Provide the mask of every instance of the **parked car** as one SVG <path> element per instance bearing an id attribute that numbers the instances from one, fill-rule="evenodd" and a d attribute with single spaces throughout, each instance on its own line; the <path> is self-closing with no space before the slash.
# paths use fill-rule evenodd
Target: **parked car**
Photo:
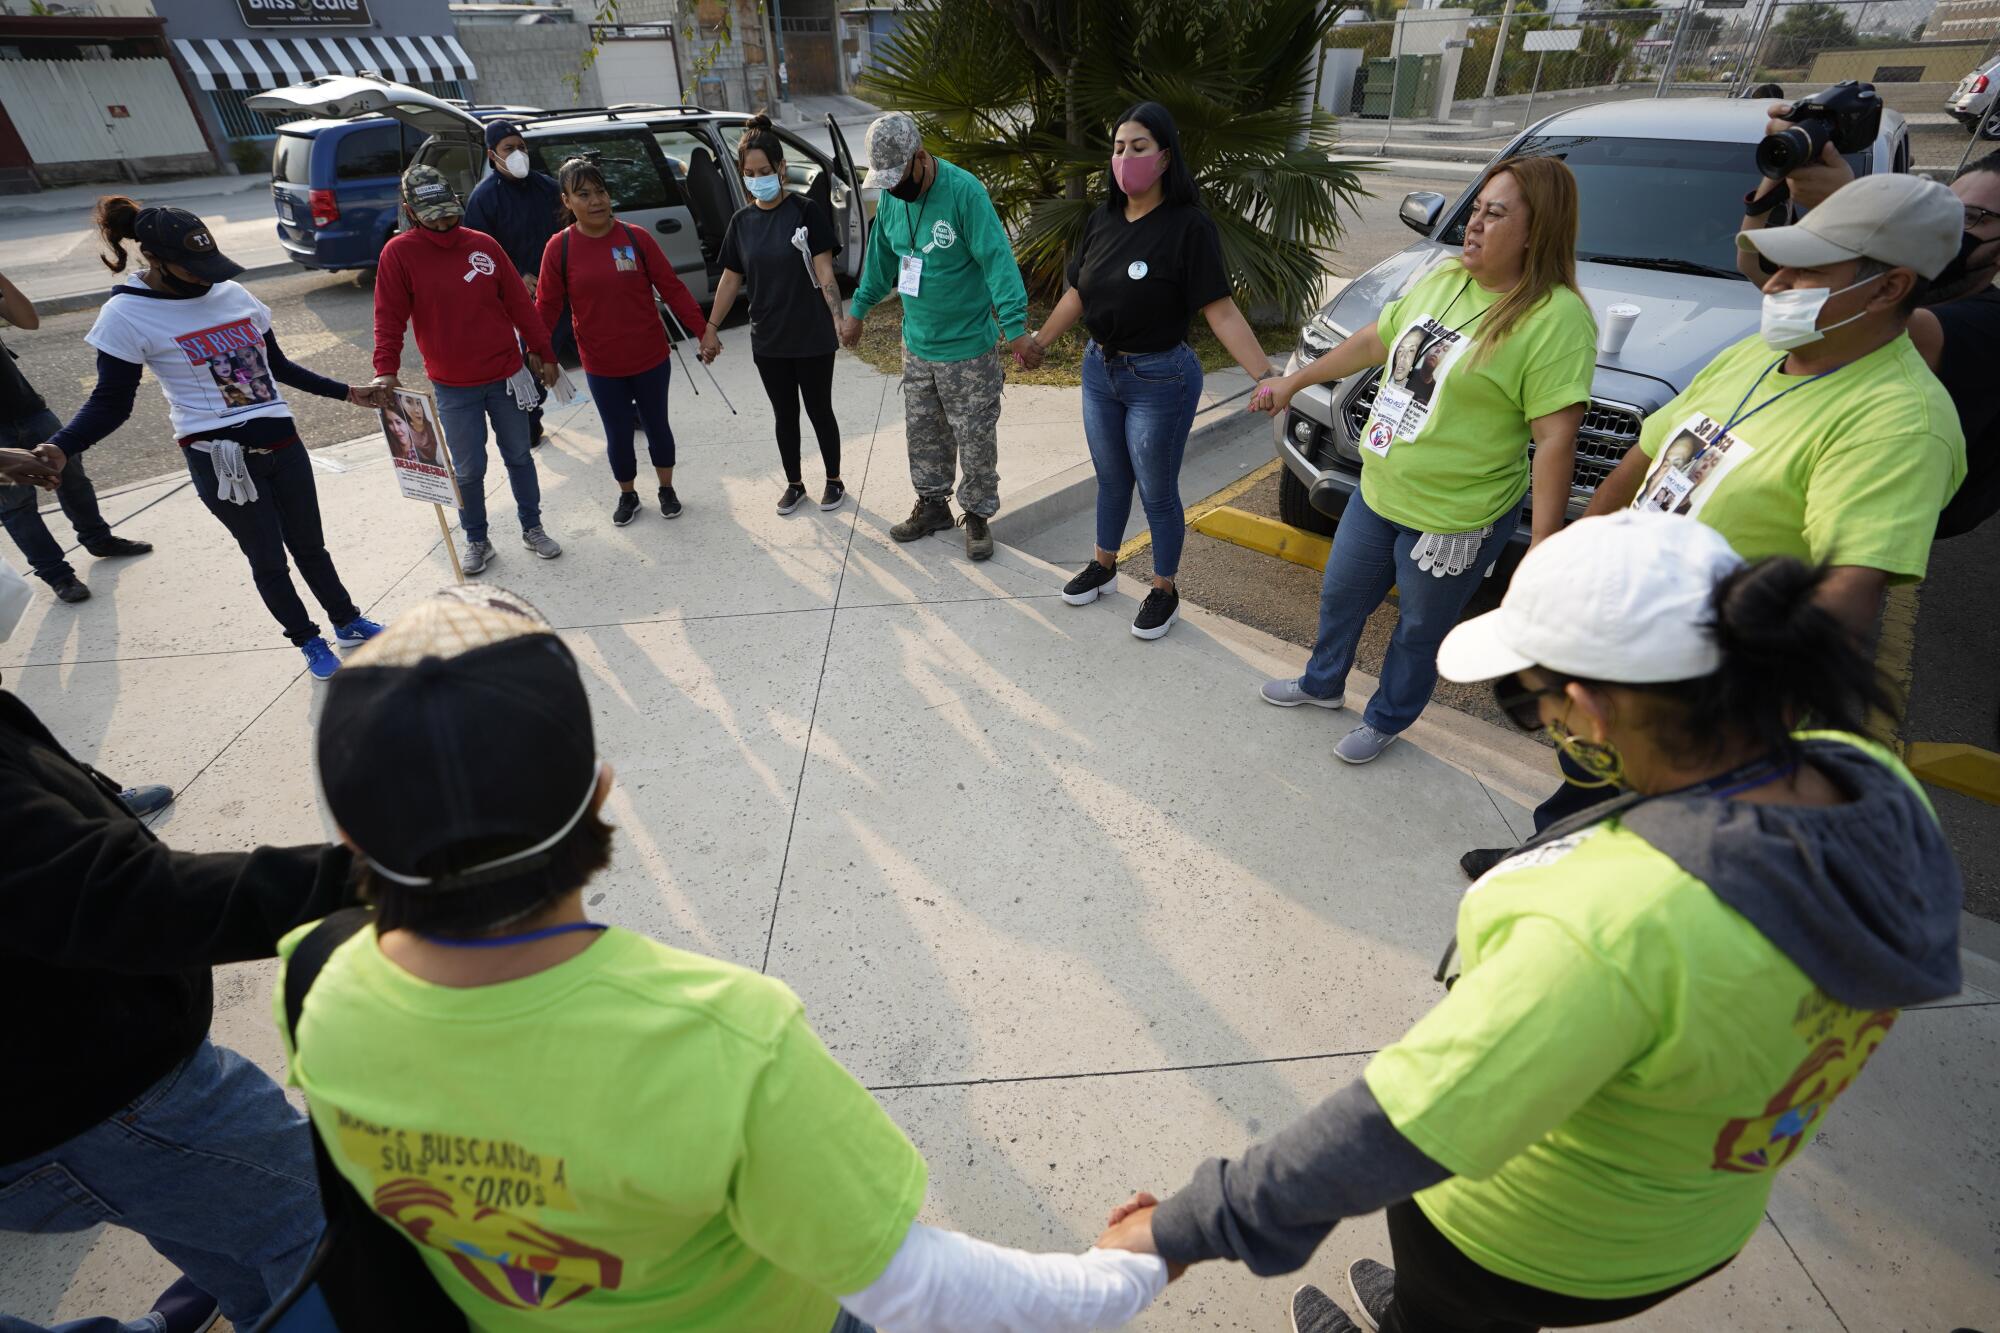
<path id="1" fill-rule="evenodd" d="M 1977 134 L 1981 123 L 1993 105 L 1996 93 L 2000 93 L 2000 56 L 1974 69 L 1965 76 L 1947 99 L 1945 109 L 1971 133 Z M 1987 137 L 2000 139 L 2000 117 L 1995 117 L 1995 123 L 1988 126 Z"/>
<path id="2" fill-rule="evenodd" d="M 731 216 L 749 200 L 734 165 L 735 144 L 750 118 L 742 113 L 712 112 L 698 106 L 626 104 L 610 108 L 584 108 L 519 117 L 532 165 L 551 174 L 569 157 L 593 154 L 606 175 L 618 216 L 629 225 L 652 228 L 664 252 L 699 303 L 707 303 L 720 276 L 720 246 Z M 390 118 L 423 139 L 411 160 L 438 167 L 462 194 L 468 194 L 489 167 L 484 151 L 482 120 L 466 109 L 410 87 L 371 76 L 331 76 L 256 95 L 249 104 L 258 110 L 291 110 L 328 118 L 370 115 Z M 822 151 L 783 126 L 776 131 L 787 146 L 787 187 L 825 205 L 843 236 L 835 271 L 849 284 L 858 278 L 868 221 L 852 156 L 832 116 L 826 118 L 833 152 Z"/>
<path id="3" fill-rule="evenodd" d="M 1608 305 L 1630 303 L 1643 311 L 1619 354 L 1599 356 L 1590 404 L 1580 432 L 1569 513 L 1578 518 L 1598 485 L 1637 441 L 1644 418 L 1673 398 L 1718 351 L 1758 328 L 1761 293 L 1733 267 L 1743 191 L 1758 176 L 1753 154 L 1767 121 L 1763 106 L 1729 98 L 1608 103 L 1565 111 L 1534 124 L 1493 159 L 1535 154 L 1559 156 L 1576 175 L 1580 194 L 1578 285 L 1600 322 Z M 1281 469 L 1281 516 L 1294 526 L 1329 535 L 1360 479 L 1360 443 L 1378 387 L 1380 367 L 1298 393 L 1274 428 Z M 1458 253 L 1477 188 L 1476 180 L 1449 204 L 1444 194 L 1420 190 L 1405 197 L 1398 216 L 1423 238 L 1357 278 L 1305 324 L 1287 370 L 1323 354 L 1375 320 L 1383 306 Z M 1902 116 L 1886 110 L 1876 142 L 1847 159 L 1857 174 L 1908 170 L 1911 150 Z M 1517 551 L 1531 536 L 1525 516 L 1513 538 Z"/>
<path id="4" fill-rule="evenodd" d="M 374 268 L 384 243 L 396 228 L 399 178 L 426 136 L 394 119 L 377 114 L 341 119 L 300 119 L 281 124 L 273 148 L 271 185 L 279 238 L 289 256 L 304 267 L 329 271 Z M 537 115 L 540 109 L 528 107 L 468 106 L 462 109 L 482 121 L 505 115 Z"/>

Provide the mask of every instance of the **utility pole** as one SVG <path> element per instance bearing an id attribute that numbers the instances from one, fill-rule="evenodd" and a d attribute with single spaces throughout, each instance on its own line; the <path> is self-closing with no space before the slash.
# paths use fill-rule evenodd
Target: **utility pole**
<path id="1" fill-rule="evenodd" d="M 1498 78 L 1506 49 L 1506 42 L 1509 24 L 1515 8 L 1516 0 L 1507 0 L 1498 28 L 1496 40 L 1486 79 L 1483 98 L 1490 101 L 1495 95 Z"/>

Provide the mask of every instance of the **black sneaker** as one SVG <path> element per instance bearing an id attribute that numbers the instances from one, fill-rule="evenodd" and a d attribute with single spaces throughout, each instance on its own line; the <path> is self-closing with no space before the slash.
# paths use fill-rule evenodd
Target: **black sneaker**
<path id="1" fill-rule="evenodd" d="M 664 517 L 670 519 L 678 517 L 682 511 L 682 506 L 678 499 L 674 488 L 670 486 L 661 486 L 658 491 L 658 497 L 661 510 Z"/>
<path id="2" fill-rule="evenodd" d="M 1478 880 L 1515 852 L 1517 848 L 1484 848 L 1471 850 L 1461 856 L 1458 864 L 1468 880 Z"/>
<path id="3" fill-rule="evenodd" d="M 624 526 L 633 522 L 640 510 L 641 504 L 635 491 L 622 491 L 612 517 L 615 525 Z"/>
<path id="4" fill-rule="evenodd" d="M 92 556 L 100 558 L 129 557 L 150 553 L 154 548 L 152 544 L 116 536 L 108 536 L 94 543 L 87 544 L 85 548 Z"/>
<path id="5" fill-rule="evenodd" d="M 837 479 L 828 479 L 819 502 L 820 510 L 829 512 L 839 509 L 843 505 L 846 493 L 845 483 Z"/>
<path id="6" fill-rule="evenodd" d="M 1146 640 L 1153 640 L 1164 636 L 1177 620 L 1180 599 L 1176 590 L 1155 588 L 1148 593 L 1132 626 L 1133 636 Z"/>
<path id="7" fill-rule="evenodd" d="M 1340 1307 L 1316 1287 L 1308 1284 L 1300 1287 L 1294 1292 L 1290 1306 L 1290 1324 L 1292 1333 L 1360 1333 L 1357 1326 Z"/>
<path id="8" fill-rule="evenodd" d="M 216 1325 L 220 1317 L 219 1302 L 184 1275 L 166 1289 L 154 1303 L 152 1312 L 160 1316 L 163 1333 L 205 1333 Z"/>
<path id="9" fill-rule="evenodd" d="M 1095 600 L 1105 586 L 1112 583 L 1116 577 L 1116 568 L 1106 566 L 1093 558 L 1083 569 L 1063 587 L 1061 596 L 1066 603 L 1077 606 L 1085 605 Z"/>
<path id="10" fill-rule="evenodd" d="M 1359 1322 L 1371 1333 L 1378 1333 L 1392 1306 L 1396 1282 L 1394 1270 L 1374 1260 L 1364 1258 L 1353 1261 L 1347 1272 L 1349 1291 L 1355 1304 Z"/>
<path id="11" fill-rule="evenodd" d="M 777 504 L 777 513 L 781 515 L 790 515 L 806 500 L 808 492 L 801 482 L 788 483 Z"/>
<path id="12" fill-rule="evenodd" d="M 51 580 L 50 587 L 56 597 L 66 603 L 78 603 L 90 599 L 92 595 L 89 589 L 71 573 Z"/>

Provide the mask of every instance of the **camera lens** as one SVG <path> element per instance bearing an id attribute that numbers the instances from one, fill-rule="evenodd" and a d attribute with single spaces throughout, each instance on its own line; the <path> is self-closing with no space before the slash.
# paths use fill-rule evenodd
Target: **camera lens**
<path id="1" fill-rule="evenodd" d="M 1770 179 L 1781 179 L 1797 168 L 1811 161 L 1817 150 L 1811 136 L 1804 129 L 1795 127 L 1766 137 L 1758 144 L 1755 154 L 1756 165 L 1761 174 Z"/>

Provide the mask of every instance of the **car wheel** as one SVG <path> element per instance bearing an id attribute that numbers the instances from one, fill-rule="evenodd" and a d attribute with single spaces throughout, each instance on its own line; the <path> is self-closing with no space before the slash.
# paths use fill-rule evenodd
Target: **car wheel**
<path id="1" fill-rule="evenodd" d="M 1280 465 L 1279 510 L 1281 520 L 1288 525 L 1323 536 L 1332 536 L 1337 525 L 1337 520 L 1316 510 L 1310 502 L 1308 488 L 1294 473 L 1289 466 Z"/>

